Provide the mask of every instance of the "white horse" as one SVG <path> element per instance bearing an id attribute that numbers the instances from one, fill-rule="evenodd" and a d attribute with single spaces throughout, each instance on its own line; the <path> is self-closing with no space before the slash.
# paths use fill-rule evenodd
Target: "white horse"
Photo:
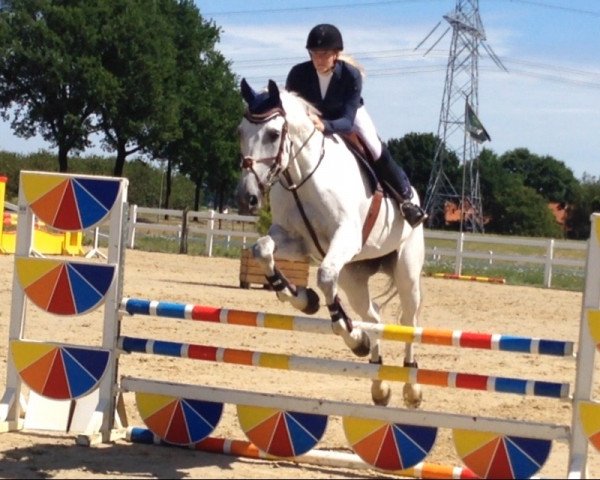
<path id="1" fill-rule="evenodd" d="M 263 204 L 263 196 L 269 193 L 272 223 L 267 235 L 258 239 L 251 251 L 280 300 L 289 302 L 304 313 L 313 314 L 319 309 L 319 296 L 310 288 L 300 288 L 288 281 L 275 265 L 274 254 L 283 259 L 300 261 L 309 256 L 319 262 L 317 280 L 330 314 L 334 333 L 341 336 L 350 349 L 358 356 L 370 355 L 370 363 L 381 363 L 379 340 L 371 341 L 366 332 L 355 327 L 339 301 L 338 288 L 343 291 L 350 305 L 363 321 L 377 323 L 381 321 L 379 309 L 369 294 L 368 279 L 380 270 L 388 274 L 401 300 L 403 325 L 416 326 L 421 302 L 421 276 L 424 260 L 424 235 L 422 226 L 413 229 L 404 221 L 394 200 L 374 193 L 374 182 L 338 135 L 325 136 L 315 128 L 307 113 L 312 107 L 299 97 L 278 87 L 270 80 L 266 91 L 256 93 L 244 79 L 241 84 L 242 95 L 248 107 L 238 128 L 242 158 L 242 172 L 237 194 L 241 214 L 256 214 Z M 371 391 L 374 404 L 387 405 L 392 394 L 387 382 L 373 379 Z M 404 400 L 407 406 L 419 406 L 422 396 L 420 385 L 405 384 Z M 412 344 L 405 344 L 404 366 L 416 367 Z"/>

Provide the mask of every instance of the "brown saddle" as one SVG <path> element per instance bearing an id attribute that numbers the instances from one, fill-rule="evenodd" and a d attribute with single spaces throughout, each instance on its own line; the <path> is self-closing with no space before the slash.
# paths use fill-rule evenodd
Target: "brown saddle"
<path id="1" fill-rule="evenodd" d="M 376 160 L 372 156 L 363 139 L 355 132 L 340 135 L 349 149 L 354 155 L 359 165 L 367 175 L 369 182 L 370 189 L 373 194 L 370 207 L 366 218 L 363 224 L 362 233 L 362 243 L 365 244 L 371 232 L 380 210 L 382 198 L 385 196 L 384 191 L 371 165 Z"/>
<path id="2" fill-rule="evenodd" d="M 349 149 L 354 155 L 359 165 L 367 175 L 370 183 L 371 191 L 374 192 L 379 189 L 383 190 L 375 173 L 372 167 L 375 159 L 373 159 L 369 149 L 363 139 L 355 132 L 351 132 L 346 134 L 342 134 L 341 137 Z"/>

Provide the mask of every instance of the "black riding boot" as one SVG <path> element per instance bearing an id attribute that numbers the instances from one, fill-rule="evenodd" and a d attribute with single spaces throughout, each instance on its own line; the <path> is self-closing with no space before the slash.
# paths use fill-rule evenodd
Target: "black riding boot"
<path id="1" fill-rule="evenodd" d="M 414 228 L 424 222 L 428 217 L 425 211 L 419 206 L 411 202 L 413 192 L 409 180 L 401 166 L 396 163 L 392 157 L 387 147 L 382 146 L 382 152 L 380 158 L 373 163 L 374 170 L 379 180 L 390 194 L 397 200 L 402 214 L 407 222 Z"/>

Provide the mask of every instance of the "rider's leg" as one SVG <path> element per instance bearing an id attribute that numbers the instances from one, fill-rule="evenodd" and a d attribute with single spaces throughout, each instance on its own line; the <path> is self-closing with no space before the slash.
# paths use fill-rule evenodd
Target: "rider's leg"
<path id="1" fill-rule="evenodd" d="M 396 199 L 399 203 L 402 214 L 406 220 L 413 228 L 424 222 L 427 218 L 426 212 L 418 205 L 411 202 L 413 195 L 413 190 L 406 174 L 400 165 L 395 162 L 386 146 L 382 145 L 381 156 L 373 163 L 373 167 L 380 182 L 384 183 L 388 190 Z"/>
<path id="2" fill-rule="evenodd" d="M 413 191 L 409 180 L 403 169 L 395 162 L 386 146 L 381 141 L 378 136 L 374 125 L 369 115 L 364 106 L 358 109 L 354 124 L 354 128 L 364 141 L 368 147 L 374 160 L 373 167 L 379 181 L 385 185 L 387 191 L 393 195 L 398 202 L 402 214 L 406 220 L 413 228 L 417 226 L 427 219 L 427 214 L 420 206 L 411 202 L 413 195 Z"/>

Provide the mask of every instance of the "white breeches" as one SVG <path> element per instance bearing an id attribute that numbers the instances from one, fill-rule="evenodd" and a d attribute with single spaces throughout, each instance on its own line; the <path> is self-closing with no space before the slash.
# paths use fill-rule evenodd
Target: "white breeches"
<path id="1" fill-rule="evenodd" d="M 375 126 L 365 107 L 361 106 L 357 111 L 354 122 L 353 129 L 365 142 L 374 160 L 378 160 L 381 156 L 382 148 L 381 140 L 378 136 Z"/>

